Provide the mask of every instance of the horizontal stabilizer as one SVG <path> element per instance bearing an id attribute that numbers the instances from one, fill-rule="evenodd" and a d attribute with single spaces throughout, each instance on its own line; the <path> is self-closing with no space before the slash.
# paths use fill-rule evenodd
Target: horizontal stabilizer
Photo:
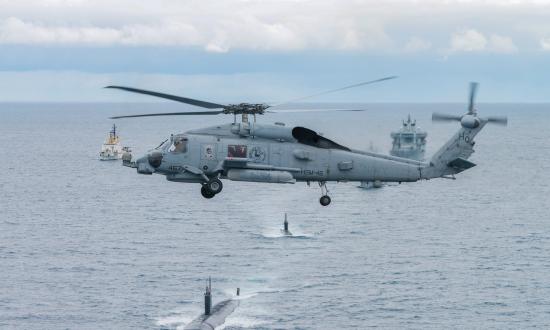
<path id="1" fill-rule="evenodd" d="M 456 158 L 447 164 L 448 166 L 453 168 L 457 170 L 459 172 L 469 169 L 477 165 L 465 159 L 461 158 Z"/>

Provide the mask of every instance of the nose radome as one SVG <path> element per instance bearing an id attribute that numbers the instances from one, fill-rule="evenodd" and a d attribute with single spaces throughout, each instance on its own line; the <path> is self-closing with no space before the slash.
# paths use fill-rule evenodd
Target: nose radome
<path id="1" fill-rule="evenodd" d="M 135 162 L 135 166 L 137 169 L 137 173 L 151 175 L 155 170 L 156 169 L 152 168 L 148 161 L 148 157 L 146 154 L 145 156 L 138 158 Z"/>
<path id="2" fill-rule="evenodd" d="M 163 154 L 159 151 L 152 151 L 148 156 L 148 161 L 150 165 L 154 168 L 158 168 L 161 164 L 163 158 Z"/>

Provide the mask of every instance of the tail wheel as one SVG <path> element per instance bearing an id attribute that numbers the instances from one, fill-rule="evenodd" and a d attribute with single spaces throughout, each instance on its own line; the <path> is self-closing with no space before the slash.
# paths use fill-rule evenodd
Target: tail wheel
<path id="1" fill-rule="evenodd" d="M 203 185 L 201 188 L 201 193 L 204 198 L 210 199 L 214 197 L 216 195 L 208 189 L 206 185 Z"/>
<path id="2" fill-rule="evenodd" d="M 214 194 L 217 194 L 221 192 L 223 188 L 223 184 L 222 183 L 219 179 L 215 178 L 207 182 L 205 185 L 210 192 Z"/>

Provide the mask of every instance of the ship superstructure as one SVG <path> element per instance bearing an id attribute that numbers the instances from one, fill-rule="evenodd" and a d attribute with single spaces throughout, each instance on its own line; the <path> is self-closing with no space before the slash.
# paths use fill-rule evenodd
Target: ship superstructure
<path id="1" fill-rule="evenodd" d="M 427 133 L 419 128 L 416 124 L 416 120 L 412 120 L 409 114 L 407 121 L 403 121 L 403 125 L 402 128 L 391 133 L 391 137 L 393 140 L 393 144 L 390 153 L 393 156 L 411 159 L 420 161 L 424 159 Z"/>
<path id="2" fill-rule="evenodd" d="M 124 151 L 120 143 L 120 139 L 117 133 L 116 126 L 117 125 L 113 125 L 112 129 L 109 134 L 102 147 L 100 154 L 100 160 L 117 160 L 121 158 Z"/>

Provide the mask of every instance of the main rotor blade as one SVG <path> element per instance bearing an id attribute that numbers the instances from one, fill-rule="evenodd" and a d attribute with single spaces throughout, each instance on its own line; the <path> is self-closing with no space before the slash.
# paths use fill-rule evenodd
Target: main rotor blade
<path id="1" fill-rule="evenodd" d="M 388 76 L 390 77 L 386 77 L 374 80 L 355 84 L 339 88 L 318 93 L 298 98 L 290 100 L 274 105 L 275 106 L 279 106 L 281 105 L 290 103 L 304 100 L 310 98 L 323 95 L 340 91 L 348 89 L 376 83 L 397 78 L 397 76 Z"/>
<path id="2" fill-rule="evenodd" d="M 487 117 L 487 120 L 488 122 L 500 125 L 506 126 L 508 121 L 506 116 L 492 116 L 491 117 Z"/>
<path id="3" fill-rule="evenodd" d="M 198 112 L 182 112 L 162 113 L 142 114 L 134 115 L 130 115 L 118 116 L 110 117 L 110 119 L 130 118 L 141 117 L 145 117 L 164 116 L 168 116 L 189 115 L 216 115 L 221 114 L 224 112 L 222 111 L 200 111 Z"/>
<path id="4" fill-rule="evenodd" d="M 224 108 L 227 106 L 223 105 L 209 102 L 188 98 L 167 94 L 157 92 L 134 88 L 121 86 L 106 86 L 105 88 L 119 89 L 130 92 L 149 95 L 157 97 L 171 100 L 192 105 L 196 106 L 211 109 L 215 109 Z"/>
<path id="5" fill-rule="evenodd" d="M 292 113 L 313 112 L 360 112 L 367 111 L 367 109 L 284 109 L 280 110 L 269 110 L 265 112 L 272 113 Z"/>
<path id="6" fill-rule="evenodd" d="M 462 117 L 463 116 L 452 115 L 440 113 L 433 113 L 432 116 L 432 121 L 460 121 Z"/>
<path id="7" fill-rule="evenodd" d="M 473 114 L 475 110 L 474 107 L 474 103 L 477 90 L 478 86 L 478 83 L 476 82 L 472 82 L 470 83 L 469 102 L 468 113 L 471 114 Z"/>

